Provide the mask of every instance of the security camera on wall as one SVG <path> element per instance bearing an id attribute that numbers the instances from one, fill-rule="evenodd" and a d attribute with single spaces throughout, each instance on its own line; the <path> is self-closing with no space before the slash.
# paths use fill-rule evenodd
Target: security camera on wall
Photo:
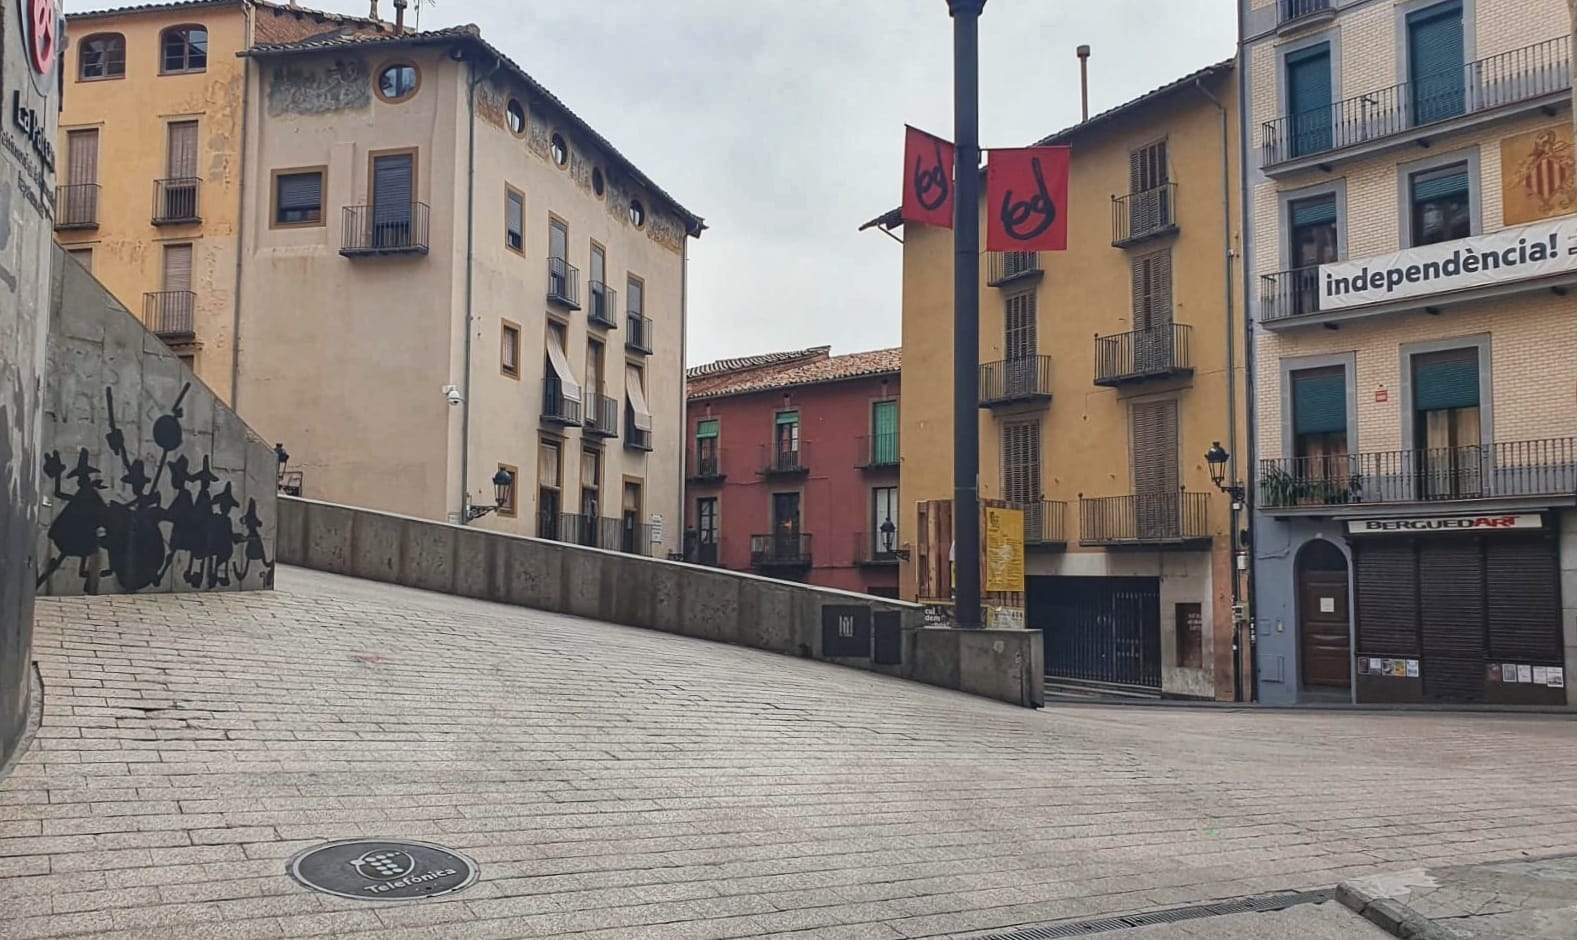
<path id="1" fill-rule="evenodd" d="M 454 406 L 460 405 L 464 400 L 457 386 L 451 384 L 443 387 L 443 393 L 449 405 Z"/>

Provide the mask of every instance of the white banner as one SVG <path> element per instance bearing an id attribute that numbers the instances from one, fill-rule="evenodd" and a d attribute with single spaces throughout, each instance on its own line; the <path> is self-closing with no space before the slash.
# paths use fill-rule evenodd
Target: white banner
<path id="1" fill-rule="evenodd" d="M 1577 272 L 1577 218 L 1567 217 L 1490 234 L 1404 250 L 1388 255 L 1320 265 L 1320 310 L 1324 312 L 1572 272 Z"/>

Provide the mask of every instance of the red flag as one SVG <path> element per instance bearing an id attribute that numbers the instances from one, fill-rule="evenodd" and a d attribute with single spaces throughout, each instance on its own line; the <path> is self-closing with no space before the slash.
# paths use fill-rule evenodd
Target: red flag
<path id="1" fill-rule="evenodd" d="M 1066 251 L 1068 226 L 1067 212 L 1071 148 L 1066 147 L 1040 147 L 990 151 L 987 173 L 987 251 Z"/>
<path id="2" fill-rule="evenodd" d="M 955 145 L 906 124 L 904 187 L 901 215 L 905 222 L 953 228 L 954 196 L 953 175 L 955 160 Z"/>

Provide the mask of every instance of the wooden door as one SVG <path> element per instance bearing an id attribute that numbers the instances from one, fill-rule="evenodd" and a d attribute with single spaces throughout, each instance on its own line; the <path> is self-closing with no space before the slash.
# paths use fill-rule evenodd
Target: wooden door
<path id="1" fill-rule="evenodd" d="M 1173 400 L 1135 403 L 1131 411 L 1135 529 L 1138 538 L 1153 540 L 1176 539 L 1181 533 L 1181 509 L 1177 402 Z"/>
<path id="2" fill-rule="evenodd" d="M 1317 540 L 1305 546 L 1297 558 L 1299 663 L 1303 687 L 1344 688 L 1350 687 L 1351 663 L 1349 576 L 1347 561 L 1339 549 L 1329 541 Z"/>

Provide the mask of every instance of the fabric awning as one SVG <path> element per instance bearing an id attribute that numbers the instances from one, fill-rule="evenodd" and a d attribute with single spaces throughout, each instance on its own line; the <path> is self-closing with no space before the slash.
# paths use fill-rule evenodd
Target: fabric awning
<path id="1" fill-rule="evenodd" d="M 641 383 L 641 374 L 635 367 L 627 367 L 626 380 L 626 393 L 632 412 L 632 421 L 636 429 L 650 433 L 653 429 L 653 418 L 647 405 Z"/>
<path id="2" fill-rule="evenodd" d="M 547 342 L 547 351 L 554 372 L 561 384 L 561 393 L 565 399 L 578 403 L 582 401 L 581 389 L 574 377 L 569 365 L 566 353 L 558 336 L 550 331 Z"/>

